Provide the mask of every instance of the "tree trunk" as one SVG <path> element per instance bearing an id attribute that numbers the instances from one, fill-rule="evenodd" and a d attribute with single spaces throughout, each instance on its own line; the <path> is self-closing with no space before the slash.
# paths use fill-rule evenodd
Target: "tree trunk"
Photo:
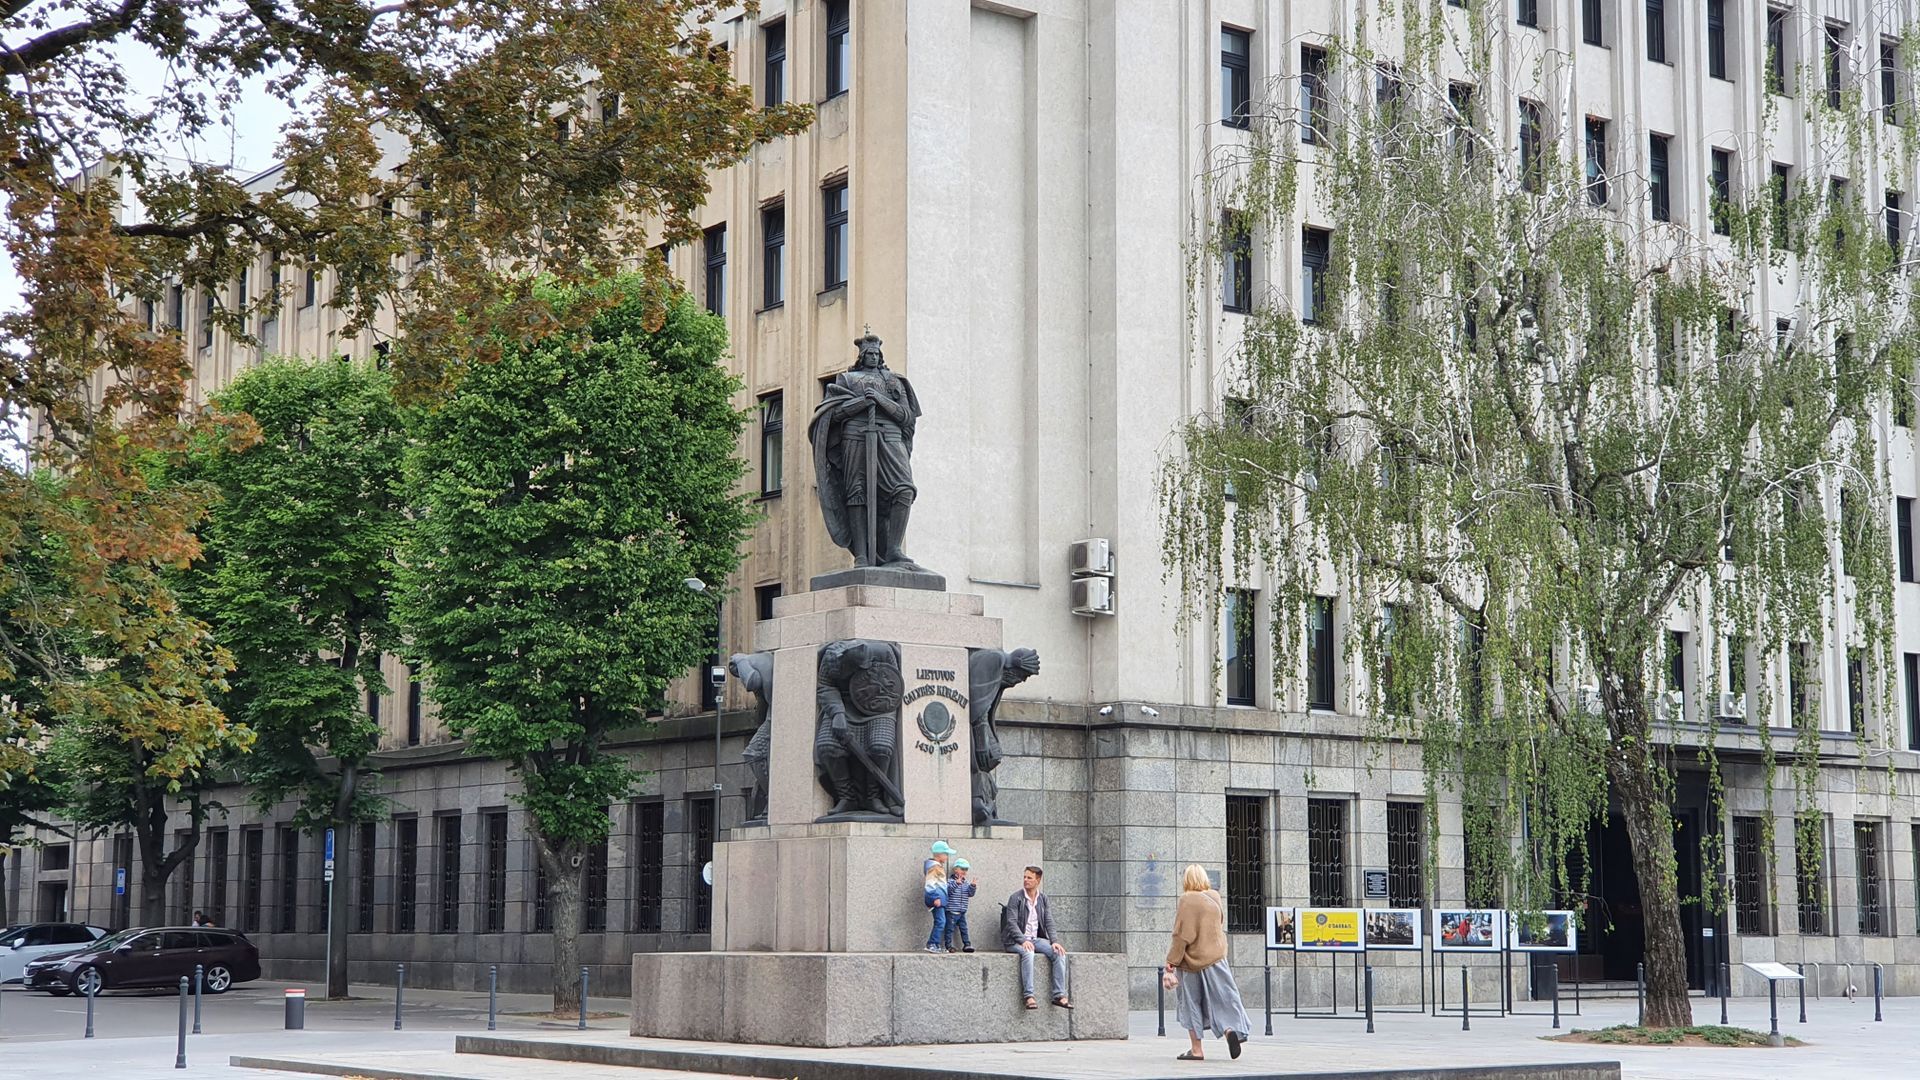
<path id="1" fill-rule="evenodd" d="M 7 899 L 8 894 L 7 885 L 7 865 L 12 855 L 13 848 L 10 843 L 0 848 L 0 926 L 11 925 L 13 921 L 9 915 Z"/>
<path id="2" fill-rule="evenodd" d="M 1645 690 L 1631 680 L 1617 690 L 1603 672 L 1602 681 L 1614 744 L 1608 757 L 1608 773 L 1626 825 L 1641 905 L 1644 932 L 1645 996 L 1644 1026 L 1655 1028 L 1684 1027 L 1693 1025 L 1686 975 L 1686 944 L 1680 921 L 1672 819 L 1665 786 L 1659 783 L 1659 770 L 1664 769 L 1653 753 Z"/>
<path id="3" fill-rule="evenodd" d="M 580 1007 L 579 940 L 583 925 L 584 847 L 578 844 L 552 845 L 535 831 L 535 844 L 547 874 L 547 898 L 552 930 L 552 968 L 554 1009 L 556 1013 L 577 1011 Z"/>
<path id="4" fill-rule="evenodd" d="M 136 810 L 132 822 L 140 852 L 142 887 L 140 910 L 140 926 L 167 926 L 165 885 L 174 871 L 196 852 L 201 833 L 201 815 L 196 806 L 188 811 L 193 826 L 185 845 L 171 852 L 166 851 L 168 817 L 165 794 L 144 789 L 135 796 Z"/>

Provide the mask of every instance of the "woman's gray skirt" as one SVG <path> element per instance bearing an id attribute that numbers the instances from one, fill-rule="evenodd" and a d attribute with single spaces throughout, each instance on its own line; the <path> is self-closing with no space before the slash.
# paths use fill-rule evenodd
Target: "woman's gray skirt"
<path id="1" fill-rule="evenodd" d="M 1230 1030 L 1244 1037 L 1251 1036 L 1251 1023 L 1245 1011 L 1235 980 L 1225 959 L 1197 972 L 1180 971 L 1177 992 L 1177 1023 L 1186 1031 L 1204 1034 L 1209 1030 L 1221 1038 Z"/>

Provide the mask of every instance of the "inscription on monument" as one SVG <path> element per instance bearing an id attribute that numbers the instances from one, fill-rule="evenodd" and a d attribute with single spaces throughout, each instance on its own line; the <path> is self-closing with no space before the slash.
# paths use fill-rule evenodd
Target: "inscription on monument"
<path id="1" fill-rule="evenodd" d="M 952 738 L 957 726 L 956 709 L 965 711 L 969 704 L 968 696 L 951 684 L 957 681 L 957 672 L 951 669 L 919 668 L 914 673 L 921 684 L 905 692 L 902 700 L 903 706 L 910 706 L 925 699 L 932 698 L 918 713 L 917 726 L 923 738 L 915 741 L 915 748 L 924 753 L 946 757 L 955 753 L 960 745 Z M 955 708 L 951 709 L 941 700 L 954 702 Z"/>

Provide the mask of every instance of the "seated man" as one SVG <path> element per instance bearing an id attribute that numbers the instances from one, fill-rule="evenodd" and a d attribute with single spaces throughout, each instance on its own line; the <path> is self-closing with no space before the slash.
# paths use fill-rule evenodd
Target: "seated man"
<path id="1" fill-rule="evenodd" d="M 1067 962 L 1064 948 L 1056 940 L 1046 896 L 1039 891 L 1043 872 L 1039 866 L 1027 866 L 1023 873 L 1023 886 L 1010 897 L 1004 907 L 1002 919 L 1002 940 L 1004 949 L 1019 956 L 1022 993 L 1026 1009 L 1038 1008 L 1033 989 L 1034 956 L 1037 951 L 1050 953 L 1051 981 L 1051 1004 L 1063 1008 L 1072 1008 L 1067 992 Z"/>

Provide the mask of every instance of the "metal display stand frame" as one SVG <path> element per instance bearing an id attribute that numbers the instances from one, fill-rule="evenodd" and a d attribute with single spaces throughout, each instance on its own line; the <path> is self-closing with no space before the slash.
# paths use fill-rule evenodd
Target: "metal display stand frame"
<path id="1" fill-rule="evenodd" d="M 1507 941 L 1502 948 L 1503 957 L 1502 966 L 1503 998 L 1507 1003 L 1507 1012 L 1511 1015 L 1559 1015 L 1558 1008 L 1534 1009 L 1521 1009 L 1511 987 L 1512 959 L 1515 954 L 1530 958 L 1526 972 L 1529 977 L 1528 985 L 1531 994 L 1532 957 L 1541 956 L 1549 957 L 1578 956 L 1576 951 L 1515 950 Z M 1579 984 L 1577 980 L 1571 984 L 1574 988 L 1572 1016 L 1581 1016 Z M 1556 959 L 1554 980 L 1556 993 L 1561 985 L 1559 978 Z M 1542 999 L 1531 997 L 1527 1000 L 1554 1002 L 1556 998 Z"/>
<path id="2" fill-rule="evenodd" d="M 1433 1017 L 1459 1015 L 1462 1010 L 1458 1007 L 1448 1008 L 1446 994 L 1446 958 L 1449 953 L 1475 954 L 1475 950 L 1449 950 L 1436 948 L 1433 970 L 1437 983 L 1433 998 Z M 1497 1005 L 1486 1007 L 1475 1007 L 1469 999 L 1465 1015 L 1472 1016 L 1502 1017 L 1509 1013 L 1507 994 L 1510 989 L 1507 983 L 1503 964 L 1500 981 L 1502 988 L 1501 998 Z M 1498 955 L 1494 949 L 1478 955 Z M 1472 966 L 1462 963 L 1462 969 Z"/>
<path id="3" fill-rule="evenodd" d="M 1373 949 L 1368 951 L 1368 966 L 1372 967 L 1371 954 L 1376 952 L 1387 956 L 1403 954 L 1412 954 L 1416 956 L 1420 999 L 1417 1006 L 1380 1007 L 1376 1002 L 1373 1009 L 1375 1013 L 1422 1014 L 1428 1012 L 1429 966 L 1426 945 L 1418 949 Z M 1376 972 L 1391 969 L 1375 967 Z"/>
<path id="4" fill-rule="evenodd" d="M 1363 999 L 1362 976 L 1368 953 L 1363 938 L 1360 947 L 1350 950 L 1308 949 L 1309 953 L 1329 955 L 1330 961 L 1330 984 L 1332 991 L 1329 1010 L 1302 1012 L 1300 1005 L 1299 955 L 1302 950 L 1296 945 L 1293 951 L 1292 979 L 1294 1004 L 1292 1016 L 1297 1019 L 1369 1020 L 1368 1003 Z M 1355 1008 L 1351 1014 L 1340 1014 L 1338 1007 L 1338 957 L 1343 954 L 1354 956 Z"/>

